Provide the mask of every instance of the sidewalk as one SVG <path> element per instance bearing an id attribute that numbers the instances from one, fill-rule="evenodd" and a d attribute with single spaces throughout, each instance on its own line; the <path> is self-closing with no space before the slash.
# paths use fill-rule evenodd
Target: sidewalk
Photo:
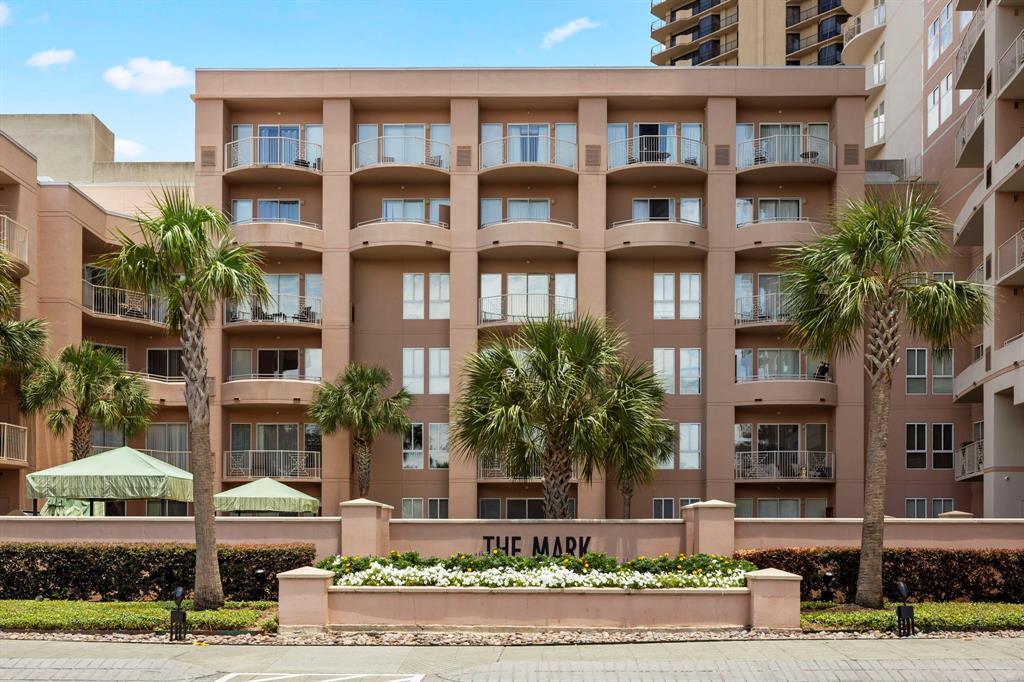
<path id="1" fill-rule="evenodd" d="M 182 646 L 142 644 L 0 640 L 0 680 L 128 680 L 132 682 L 256 682 L 278 680 L 297 682 L 330 682 L 343 679 L 353 682 L 487 682 L 561 680 L 604 682 L 623 680 L 673 680 L 785 682 L 828 680 L 921 680 L 925 682 L 1024 680 L 1024 650 L 1021 639 L 971 639 L 863 640 L 810 640 L 520 647 L 380 647 Z"/>

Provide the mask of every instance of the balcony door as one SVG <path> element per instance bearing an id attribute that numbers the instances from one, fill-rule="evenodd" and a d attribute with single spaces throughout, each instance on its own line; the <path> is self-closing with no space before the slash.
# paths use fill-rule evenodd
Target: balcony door
<path id="1" fill-rule="evenodd" d="M 299 375 L 299 349 L 257 349 L 257 372 L 260 377 L 296 379 Z"/>
<path id="2" fill-rule="evenodd" d="M 800 377 L 800 351 L 796 349 L 758 349 L 758 377 L 764 380 L 777 379 L 795 379 Z"/>
<path id="3" fill-rule="evenodd" d="M 800 449 L 800 424 L 757 424 L 757 446 L 758 452 L 775 452 L 796 451 Z"/>
<path id="4" fill-rule="evenodd" d="M 480 273 L 480 316 L 481 322 L 492 322 L 502 319 L 502 275 L 498 273 Z"/>
<path id="5" fill-rule="evenodd" d="M 300 142 L 300 125 L 287 125 L 271 124 L 271 125 L 258 125 L 259 145 L 259 164 L 293 164 L 300 156 L 299 152 Z"/>
<path id="6" fill-rule="evenodd" d="M 299 451 L 299 431 L 298 424 L 256 424 L 256 449 L 266 451 Z"/>
<path id="7" fill-rule="evenodd" d="M 676 127 L 674 123 L 635 123 L 634 128 L 635 145 L 633 151 L 636 161 L 643 163 L 654 162 L 675 162 L 675 139 Z"/>
<path id="8" fill-rule="evenodd" d="M 753 301 L 754 275 L 751 273 L 736 273 L 734 279 L 735 314 L 738 319 L 744 320 L 748 320 L 752 319 L 753 313 Z"/>
<path id="9" fill-rule="evenodd" d="M 741 168 L 747 167 L 753 165 L 755 156 L 753 143 L 754 137 L 754 124 L 750 123 L 736 123 L 736 167 Z M 760 164 L 765 161 L 759 161 Z"/>
<path id="10" fill-rule="evenodd" d="M 521 222 L 525 221 L 546 222 L 550 219 L 550 199 L 507 199 L 508 220 L 511 222 Z"/>
<path id="11" fill-rule="evenodd" d="M 674 219 L 674 200 L 666 198 L 645 198 L 641 199 L 633 199 L 632 206 L 632 217 L 634 222 L 663 221 L 670 221 Z"/>
<path id="12" fill-rule="evenodd" d="M 261 320 L 268 320 L 280 317 L 287 319 L 297 317 L 299 312 L 300 274 L 263 274 L 270 294 L 266 307 L 262 312 L 262 316 L 257 318 L 255 312 L 253 318 Z"/>
<path id="13" fill-rule="evenodd" d="M 383 163 L 421 164 L 425 162 L 425 126 L 421 124 L 383 124 L 383 159 Z"/>
<path id="14" fill-rule="evenodd" d="M 164 452 L 185 452 L 189 451 L 188 425 L 184 423 L 156 423 L 149 426 L 146 433 L 146 449 Z"/>
<path id="15" fill-rule="evenodd" d="M 284 223 L 296 224 L 300 222 L 300 205 L 299 200 L 259 199 L 257 209 L 257 218 L 259 222 Z"/>
<path id="16" fill-rule="evenodd" d="M 232 140 L 233 158 L 228 159 L 226 163 L 227 167 L 246 166 L 253 164 L 253 147 L 252 143 L 253 131 L 253 126 L 249 124 L 232 125 Z"/>
<path id="17" fill-rule="evenodd" d="M 358 168 L 378 163 L 378 126 L 375 124 L 358 124 L 356 127 L 356 135 L 357 137 L 355 166 Z"/>
<path id="18" fill-rule="evenodd" d="M 382 221 L 414 222 L 423 223 L 425 218 L 425 212 L 424 201 L 421 199 L 383 199 Z"/>
<path id="19" fill-rule="evenodd" d="M 507 162 L 512 163 L 531 163 L 546 164 L 550 162 L 550 145 L 549 140 L 550 134 L 548 124 L 507 124 Z"/>
<path id="20" fill-rule="evenodd" d="M 759 299 L 758 304 L 760 308 L 760 315 L 770 320 L 775 319 L 781 314 L 782 310 L 782 275 L 775 273 L 758 275 L 758 295 Z"/>
<path id="21" fill-rule="evenodd" d="M 765 163 L 795 163 L 800 160 L 801 148 L 801 125 L 797 123 L 762 123 L 760 129 L 761 143 L 759 153 L 765 157 Z"/>
<path id="22" fill-rule="evenodd" d="M 507 276 L 507 308 L 509 319 L 523 321 L 529 318 L 547 318 L 548 311 L 549 275 L 534 273 L 527 274 L 511 273 Z"/>

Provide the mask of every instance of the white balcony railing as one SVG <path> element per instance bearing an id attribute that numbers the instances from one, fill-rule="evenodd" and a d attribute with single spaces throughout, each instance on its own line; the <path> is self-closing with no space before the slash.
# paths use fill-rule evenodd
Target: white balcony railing
<path id="1" fill-rule="evenodd" d="M 381 217 L 358 222 L 355 227 L 361 227 L 371 225 L 377 225 L 389 223 L 410 223 L 419 224 L 436 227 L 444 229 L 449 229 L 449 224 L 442 221 L 433 221 L 426 218 L 404 217 Z"/>
<path id="2" fill-rule="evenodd" d="M 883 118 L 872 122 L 866 126 L 865 133 L 865 142 L 866 146 L 873 146 L 885 143 L 885 122 Z"/>
<path id="3" fill-rule="evenodd" d="M 353 166 L 356 170 L 367 167 L 383 165 L 411 165 L 450 170 L 450 146 L 447 142 L 414 136 L 388 135 L 356 142 L 353 146 Z"/>
<path id="4" fill-rule="evenodd" d="M 552 319 L 571 321 L 576 320 L 576 298 L 549 294 L 535 294 L 523 293 L 479 298 L 479 316 L 478 320 L 480 324 L 499 323 L 522 323 Z"/>
<path id="5" fill-rule="evenodd" d="M 321 230 L 322 226 L 315 222 L 284 218 L 267 218 L 251 217 L 253 218 L 231 220 L 231 225 L 234 226 L 256 224 L 272 224 L 295 225 L 312 229 Z"/>
<path id="6" fill-rule="evenodd" d="M 736 167 L 742 169 L 766 165 L 787 164 L 799 164 L 835 168 L 835 146 L 831 141 L 806 134 L 781 134 L 740 141 L 737 145 Z"/>
<path id="7" fill-rule="evenodd" d="M 576 228 L 576 224 L 570 221 L 545 217 L 527 217 L 525 218 L 507 218 L 481 223 L 481 228 L 504 224 L 529 223 L 540 223 L 565 226 L 565 227 Z"/>
<path id="8" fill-rule="evenodd" d="M 885 83 L 886 79 L 886 68 L 885 61 L 882 60 L 866 68 L 866 88 L 870 89 Z"/>
<path id="9" fill-rule="evenodd" d="M 510 476 L 504 462 L 498 459 L 484 458 L 478 458 L 478 480 L 485 481 L 510 481 L 514 480 L 538 481 L 543 480 L 541 462 L 532 463 L 525 478 L 514 478 Z M 578 479 L 579 473 L 578 468 L 574 464 L 572 475 L 573 480 Z"/>
<path id="10" fill-rule="evenodd" d="M 968 109 L 956 132 L 955 141 L 955 152 L 956 162 L 958 163 L 970 138 L 983 122 L 985 110 L 985 97 L 978 96 Z"/>
<path id="11" fill-rule="evenodd" d="M 790 321 L 790 317 L 786 307 L 786 296 L 782 293 L 774 293 L 735 298 L 734 319 L 735 324 L 785 323 Z"/>
<path id="12" fill-rule="evenodd" d="M 983 262 L 974 270 L 968 278 L 968 282 L 969 281 L 973 283 L 982 285 L 985 284 L 985 266 Z"/>
<path id="13" fill-rule="evenodd" d="M 835 460 L 834 453 L 830 451 L 785 450 L 783 451 L 736 452 L 734 462 L 735 479 L 740 480 L 831 480 L 835 478 Z"/>
<path id="14" fill-rule="evenodd" d="M 885 4 L 880 4 L 859 16 L 849 19 L 844 27 L 843 33 L 844 45 L 847 44 L 858 36 L 871 30 L 883 26 L 886 22 L 886 17 Z"/>
<path id="15" fill-rule="evenodd" d="M 966 444 L 954 452 L 954 465 L 955 479 L 960 480 L 982 474 L 984 467 L 984 441 L 980 440 L 975 442 Z"/>
<path id="16" fill-rule="evenodd" d="M 223 478 L 234 479 L 256 479 L 266 477 L 288 479 L 317 479 L 321 478 L 322 454 L 318 451 L 266 450 L 238 450 L 225 452 Z"/>
<path id="17" fill-rule="evenodd" d="M 231 373 L 228 377 L 228 381 L 257 381 L 270 380 L 301 381 L 320 382 L 322 378 L 319 374 L 295 370 L 288 370 L 288 371 L 269 373 Z"/>
<path id="18" fill-rule="evenodd" d="M 1000 58 L 998 64 L 998 85 L 1000 91 L 1017 75 L 1024 63 L 1024 31 L 1021 31 L 1011 42 Z"/>
<path id="19" fill-rule="evenodd" d="M 655 164 L 691 166 L 697 168 L 706 168 L 706 145 L 701 141 L 674 135 L 641 135 L 634 137 L 610 142 L 608 148 L 608 168 L 613 169 L 636 164 Z"/>
<path id="20" fill-rule="evenodd" d="M 610 224 L 609 228 L 614 228 L 624 226 L 657 223 L 661 223 L 694 227 L 702 227 L 704 226 L 701 220 L 691 220 L 677 217 L 669 218 L 655 218 L 650 217 L 646 218 L 632 218 L 624 220 L 614 221 Z"/>
<path id="21" fill-rule="evenodd" d="M 318 171 L 322 170 L 322 145 L 304 140 L 280 136 L 260 136 L 243 138 L 225 144 L 225 170 L 254 166 L 268 166 L 291 167 Z"/>
<path id="22" fill-rule="evenodd" d="M 164 375 L 141 371 L 131 371 L 131 373 L 136 375 L 145 380 L 154 381 L 165 383 L 184 383 L 184 378 L 182 374 L 174 375 Z"/>
<path id="23" fill-rule="evenodd" d="M 174 466 L 187 471 L 190 470 L 190 455 L 189 451 L 173 450 L 163 450 L 135 448 L 137 451 Z M 122 446 L 106 446 L 92 445 L 89 455 L 93 455 L 115 449 Z"/>
<path id="24" fill-rule="evenodd" d="M 1021 267 L 1024 262 L 1024 229 L 1013 235 L 999 246 L 997 252 L 997 278 L 1001 279 Z"/>
<path id="25" fill-rule="evenodd" d="M 83 280 L 83 306 L 97 314 L 132 320 L 145 321 L 164 325 L 167 317 L 167 301 L 161 297 L 141 292 L 94 284 Z"/>
<path id="26" fill-rule="evenodd" d="M 552 165 L 572 169 L 577 168 L 577 147 L 576 142 L 542 135 L 521 135 L 488 140 L 480 144 L 480 169 L 487 169 L 505 165 L 526 164 Z"/>
<path id="27" fill-rule="evenodd" d="M 263 302 L 256 301 L 225 304 L 225 323 L 266 323 L 289 324 L 301 323 L 322 325 L 322 299 L 317 297 L 279 294 Z"/>
<path id="28" fill-rule="evenodd" d="M 0 462 L 28 463 L 28 431 L 27 427 L 6 423 L 0 423 Z"/>
<path id="29" fill-rule="evenodd" d="M 807 372 L 788 372 L 759 368 L 756 374 L 740 375 L 736 377 L 736 383 L 747 383 L 769 381 L 816 381 L 829 383 L 833 382 L 829 363 L 823 363 L 814 367 L 807 367 Z"/>
<path id="30" fill-rule="evenodd" d="M 23 262 L 27 263 L 28 259 L 28 232 L 27 228 L 5 215 L 0 215 L 0 249 L 6 252 L 13 257 Z"/>
<path id="31" fill-rule="evenodd" d="M 741 229 L 745 227 L 763 224 L 783 223 L 802 222 L 812 222 L 810 218 L 806 216 L 765 216 L 754 220 L 750 220 L 737 223 L 736 227 Z"/>

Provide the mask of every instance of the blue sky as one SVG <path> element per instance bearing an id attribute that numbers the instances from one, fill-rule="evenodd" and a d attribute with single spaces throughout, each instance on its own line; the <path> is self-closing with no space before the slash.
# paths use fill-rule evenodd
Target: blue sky
<path id="1" fill-rule="evenodd" d="M 191 160 L 193 125 L 192 93 L 193 69 L 222 67 L 523 66 L 649 65 L 649 0 L 290 0 L 92 1 L 0 0 L 0 113 L 96 113 L 120 139 L 119 160 Z"/>

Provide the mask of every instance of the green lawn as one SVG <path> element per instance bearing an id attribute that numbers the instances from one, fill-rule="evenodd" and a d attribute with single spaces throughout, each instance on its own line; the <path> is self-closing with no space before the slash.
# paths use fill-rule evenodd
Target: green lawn
<path id="1" fill-rule="evenodd" d="M 914 605 L 916 626 L 919 631 L 977 631 L 1015 629 L 1024 629 L 1024 604 L 986 603 L 931 602 Z M 804 630 L 829 630 L 862 631 L 871 630 L 896 631 L 895 604 L 890 604 L 883 610 L 857 609 L 818 602 L 805 602 L 802 606 L 802 625 Z"/>
<path id="2" fill-rule="evenodd" d="M 18 600 L 0 600 L 0 629 L 67 630 L 166 630 L 169 626 L 169 611 L 173 606 L 173 602 L 105 602 Z M 228 602 L 223 609 L 211 611 L 188 611 L 187 622 L 192 630 L 254 630 L 276 631 L 276 602 Z M 188 610 L 191 606 L 190 601 L 182 605 Z"/>

